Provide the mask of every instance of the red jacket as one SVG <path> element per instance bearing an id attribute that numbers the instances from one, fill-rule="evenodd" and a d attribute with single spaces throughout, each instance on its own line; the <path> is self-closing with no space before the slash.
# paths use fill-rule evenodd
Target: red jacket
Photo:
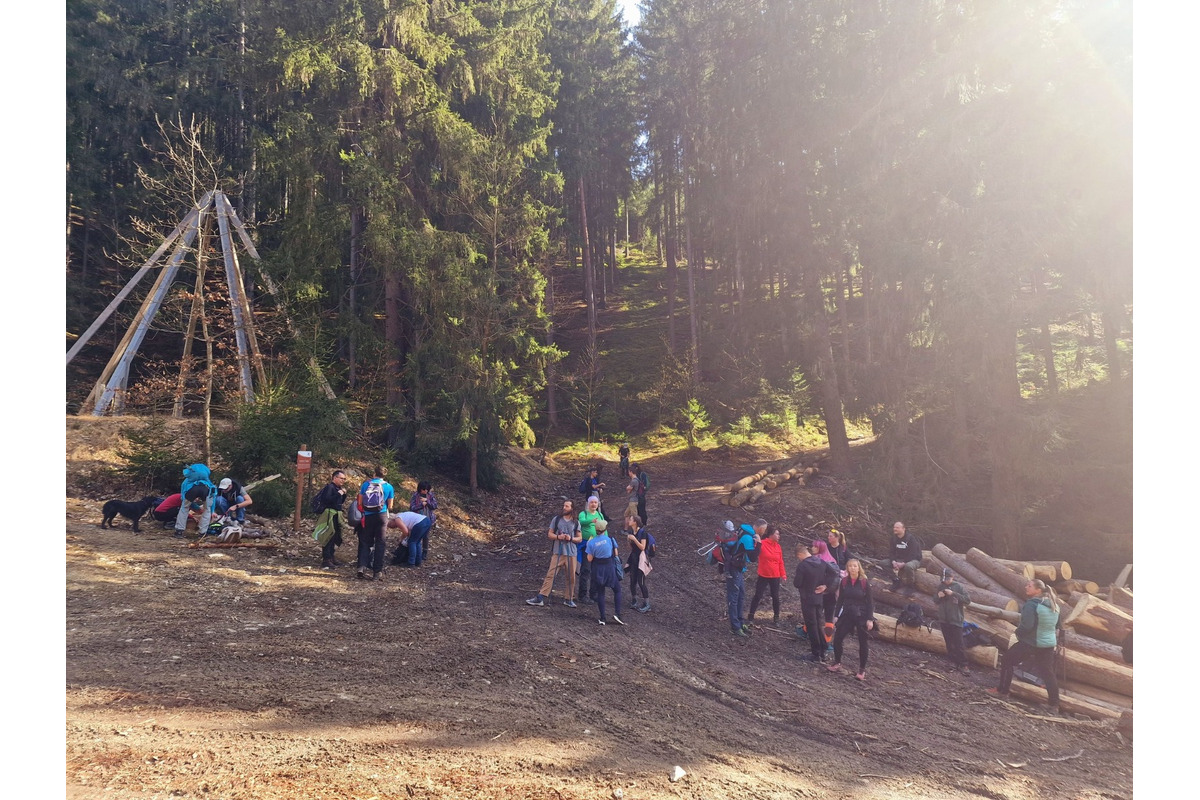
<path id="1" fill-rule="evenodd" d="M 780 544 L 770 539 L 763 539 L 759 546 L 759 557 L 757 569 L 758 576 L 764 578 L 776 578 L 787 579 L 784 561 Z"/>

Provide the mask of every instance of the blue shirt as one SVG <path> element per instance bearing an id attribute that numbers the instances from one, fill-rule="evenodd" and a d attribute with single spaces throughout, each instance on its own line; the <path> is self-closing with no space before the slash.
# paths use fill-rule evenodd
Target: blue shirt
<path id="1" fill-rule="evenodd" d="M 588 540 L 586 547 L 586 553 L 592 556 L 594 560 L 602 560 L 611 558 L 614 554 L 614 543 L 611 537 L 607 535 L 598 535 Z"/>
<path id="2" fill-rule="evenodd" d="M 386 512 L 394 496 L 394 490 L 392 486 L 381 478 L 375 478 L 363 483 L 360 489 L 360 493 L 364 495 L 369 484 L 375 482 L 382 483 L 384 495 L 384 507 L 380 510 L 363 510 L 363 517 Z"/>

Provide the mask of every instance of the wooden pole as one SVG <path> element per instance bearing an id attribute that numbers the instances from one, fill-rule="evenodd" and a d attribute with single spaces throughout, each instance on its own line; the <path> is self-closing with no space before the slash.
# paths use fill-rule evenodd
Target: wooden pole
<path id="1" fill-rule="evenodd" d="M 233 243 L 232 234 L 227 225 L 226 238 L 222 245 L 228 247 L 234 275 L 234 283 L 246 328 L 246 332 L 252 366 L 260 386 L 266 382 L 261 353 L 258 344 L 252 309 L 246 292 L 244 277 Z M 221 212 L 228 221 L 232 214 L 232 208 L 226 195 L 222 192 L 218 192 L 216 198 Z"/>
<path id="2" fill-rule="evenodd" d="M 190 375 L 191 367 L 193 342 L 197 322 L 203 305 L 202 301 L 204 288 L 205 254 L 211 217 L 203 214 L 200 218 L 200 229 L 198 234 L 196 279 L 193 300 L 186 332 L 178 382 L 172 415 L 176 419 L 183 418 L 183 402 L 187 380 Z"/>
<path id="3" fill-rule="evenodd" d="M 226 280 L 230 296 L 230 305 L 233 318 L 238 361 L 244 400 L 248 403 L 253 403 L 254 397 L 250 350 L 247 328 L 247 322 L 244 312 L 240 289 L 237 284 L 236 271 L 234 263 L 234 254 L 227 216 L 222 205 L 218 203 L 218 211 L 217 216 Z"/>
<path id="4" fill-rule="evenodd" d="M 296 481 L 296 499 L 293 526 L 293 533 L 299 532 L 301 518 L 302 496 L 304 486 L 300 478 L 299 469 Z M 300 450 L 303 451 L 309 450 L 307 444 L 301 444 Z"/>

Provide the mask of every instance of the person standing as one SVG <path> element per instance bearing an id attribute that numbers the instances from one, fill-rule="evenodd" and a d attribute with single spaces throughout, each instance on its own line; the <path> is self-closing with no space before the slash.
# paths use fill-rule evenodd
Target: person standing
<path id="1" fill-rule="evenodd" d="M 745 591 L 744 582 L 744 574 L 749 561 L 757 559 L 757 547 L 767 529 L 767 521 L 759 518 L 747 532 L 745 524 L 741 526 L 739 535 L 729 545 L 723 545 L 723 551 L 727 613 L 732 634 L 743 638 L 750 637 L 750 627 L 743 618 L 743 612 Z"/>
<path id="2" fill-rule="evenodd" d="M 829 552 L 837 564 L 843 578 L 846 577 L 847 562 L 852 556 L 848 548 L 848 541 L 846 535 L 836 529 L 831 529 L 827 535 L 826 540 Z"/>
<path id="3" fill-rule="evenodd" d="M 636 474 L 635 467 L 631 466 L 625 473 L 627 484 L 626 488 L 627 498 L 627 504 L 623 516 L 638 515 L 638 494 L 641 488 L 640 480 Z"/>
<path id="4" fill-rule="evenodd" d="M 817 539 L 812 543 L 817 549 L 817 556 L 839 570 L 839 581 L 834 583 L 823 595 L 823 606 L 824 624 L 823 631 L 827 646 L 831 643 L 834 633 L 834 620 L 838 589 L 842 575 L 841 568 L 829 551 L 826 539 Z"/>
<path id="5" fill-rule="evenodd" d="M 839 578 L 839 572 L 833 564 L 820 558 L 816 544 L 811 544 L 807 551 L 809 555 L 798 564 L 794 584 L 800 593 L 802 615 L 806 634 L 811 650 L 810 661 L 822 663 L 827 646 L 822 627 L 823 611 L 824 606 L 823 595 L 837 585 Z"/>
<path id="6" fill-rule="evenodd" d="M 438 504 L 429 481 L 420 481 L 410 501 L 409 510 L 427 516 L 430 520 L 430 526 L 422 540 L 422 560 L 428 556 L 431 531 L 436 525 L 436 512 Z"/>
<path id="7" fill-rule="evenodd" d="M 404 553 L 398 544 L 392 563 L 413 568 L 420 567 L 425 558 L 425 552 L 424 545 L 433 523 L 431 516 L 414 511 L 403 511 L 391 518 L 388 522 L 388 528 L 399 529 L 407 544 L 407 554 Z"/>
<path id="8" fill-rule="evenodd" d="M 916 536 L 907 532 L 904 523 L 897 521 L 893 527 L 894 538 L 891 543 L 890 552 L 890 563 L 894 578 L 891 589 L 897 592 L 903 585 L 910 592 L 915 589 L 915 571 L 920 568 L 922 557 L 922 544 Z"/>
<path id="9" fill-rule="evenodd" d="M 1049 711 L 1057 714 L 1060 699 L 1054 662 L 1060 609 L 1057 600 L 1046 584 L 1040 580 L 1029 580 L 1024 587 L 1026 601 L 1022 608 L 1020 621 L 1015 632 L 1018 641 L 1009 648 L 1002 659 L 999 686 L 986 691 L 1003 698 L 1008 697 L 1015 667 L 1031 660 L 1035 672 L 1045 683 L 1048 696 Z"/>
<path id="10" fill-rule="evenodd" d="M 865 680 L 869 649 L 868 632 L 874 628 L 876 623 L 873 613 L 873 600 L 869 582 L 858 559 L 852 557 L 847 560 L 847 575 L 841 579 L 838 593 L 837 620 L 833 641 L 833 662 L 826 668 L 833 672 L 841 672 L 841 661 L 845 638 L 852 632 L 856 633 L 859 647 L 859 670 L 854 677 L 861 681 Z"/>
<path id="11" fill-rule="evenodd" d="M 970 671 L 967 662 L 963 640 L 964 609 L 971 604 L 970 598 L 964 586 L 955 580 L 951 569 L 943 569 L 941 582 L 934 599 L 938 606 L 940 625 L 948 656 L 955 668 L 964 675 L 969 675 Z"/>
<path id="12" fill-rule="evenodd" d="M 577 546 L 582 540 L 580 525 L 576 517 L 573 500 L 564 500 L 561 513 L 552 518 L 548 531 L 547 538 L 554 543 L 550 564 L 541 588 L 535 597 L 526 600 L 527 605 L 543 607 L 550 594 L 559 571 L 566 571 L 566 587 L 564 604 L 571 608 L 576 608 L 575 593 Z"/>
<path id="13" fill-rule="evenodd" d="M 780 622 L 780 588 L 782 581 L 786 579 L 786 570 L 780 542 L 781 533 L 778 526 L 770 526 L 766 536 L 759 544 L 759 559 L 757 565 L 757 574 L 754 594 L 750 606 L 748 620 L 753 621 L 759 604 L 769 588 L 773 608 L 773 625 L 778 626 Z"/>
<path id="14" fill-rule="evenodd" d="M 645 554 L 648 570 L 650 555 L 648 533 L 642 525 L 642 520 L 636 515 L 626 516 L 625 522 L 627 538 L 630 544 L 630 551 L 626 566 L 626 571 L 630 577 L 631 608 L 642 613 L 650 611 L 650 603 L 646 581 L 647 573 L 641 570 L 641 556 Z M 639 605 L 637 601 L 637 592 L 640 587 L 645 605 Z"/>
<path id="15" fill-rule="evenodd" d="M 588 498 L 586 508 L 578 516 L 581 534 L 581 544 L 586 548 L 586 543 L 598 533 L 597 526 L 598 522 L 604 523 L 604 519 L 600 509 L 600 501 L 598 496 L 593 495 Z M 589 581 L 591 573 L 591 562 L 584 558 L 584 548 L 578 548 L 579 562 L 577 584 L 577 602 L 590 602 Z"/>
<path id="16" fill-rule="evenodd" d="M 649 479 L 646 472 L 638 462 L 630 465 L 639 481 L 637 496 L 637 513 L 644 523 L 648 523 L 648 516 L 646 508 L 646 499 L 648 491 Z"/>
<path id="17" fill-rule="evenodd" d="M 332 474 L 330 480 L 313 499 L 312 505 L 319 517 L 314 528 L 314 537 L 322 546 L 322 567 L 328 569 L 338 566 L 335 557 L 335 548 L 343 544 L 342 529 L 342 511 L 346 496 L 345 482 L 347 477 L 342 470 L 335 470 Z"/>
<path id="18" fill-rule="evenodd" d="M 385 470 L 380 464 L 374 468 L 374 477 L 363 483 L 360 489 L 358 502 L 363 515 L 362 525 L 358 540 L 357 578 L 366 578 L 366 570 L 371 568 L 373 580 L 381 580 L 384 568 L 385 534 L 388 518 L 389 507 L 394 497 L 394 489 L 385 479 Z"/>
<path id="19" fill-rule="evenodd" d="M 592 562 L 592 571 L 593 577 L 592 596 L 597 604 L 599 616 L 598 620 L 600 625 L 606 625 L 605 589 L 611 589 L 614 597 L 613 620 L 618 625 L 626 625 L 619 616 L 622 595 L 621 582 L 617 572 L 619 554 L 616 541 L 606 532 L 590 539 L 586 548 L 586 558 Z"/>

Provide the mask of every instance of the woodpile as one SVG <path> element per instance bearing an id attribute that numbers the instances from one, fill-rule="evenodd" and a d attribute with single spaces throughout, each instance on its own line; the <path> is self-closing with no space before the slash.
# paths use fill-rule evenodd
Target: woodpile
<path id="1" fill-rule="evenodd" d="M 805 466 L 803 462 L 796 462 L 794 465 L 783 471 L 772 473 L 765 468 L 758 471 L 724 487 L 726 494 L 719 502 L 734 507 L 740 507 L 754 504 L 767 493 L 790 481 L 796 481 L 796 485 L 802 486 L 820 470 L 815 463 Z"/>

